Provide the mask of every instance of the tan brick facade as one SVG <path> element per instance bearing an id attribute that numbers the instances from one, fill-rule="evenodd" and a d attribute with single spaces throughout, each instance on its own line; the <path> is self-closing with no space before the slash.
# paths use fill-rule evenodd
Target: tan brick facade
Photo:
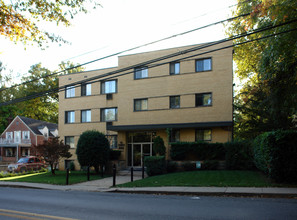
<path id="1" fill-rule="evenodd" d="M 143 71 L 140 75 L 145 78 L 135 79 L 136 74 L 134 68 L 128 69 L 130 67 L 154 59 L 191 48 L 197 45 L 123 56 L 119 57 L 118 67 L 60 76 L 59 80 L 60 86 L 63 86 L 97 77 L 91 85 L 91 94 L 87 96 L 82 96 L 82 88 L 79 84 L 70 95 L 66 98 L 65 90 L 59 93 L 59 132 L 61 138 L 74 137 L 74 149 L 72 149 L 73 157 L 69 160 L 74 160 L 76 167 L 80 167 L 76 161 L 75 148 L 80 134 L 87 130 L 98 130 L 108 135 L 117 135 L 117 144 L 116 148 L 122 151 L 121 157 L 124 166 L 137 165 L 133 163 L 133 150 L 144 154 L 151 142 L 144 138 L 143 142 L 135 136 L 138 142 L 134 142 L 131 138 L 133 132 L 148 131 L 152 137 L 156 135 L 163 137 L 167 147 L 167 158 L 169 158 L 169 151 L 170 147 L 168 133 L 173 131 L 177 133 L 178 141 L 196 141 L 198 137 L 205 137 L 208 142 L 226 142 L 232 139 L 233 89 L 232 58 L 232 47 L 198 56 L 194 55 L 231 45 L 228 43 L 224 43 L 164 60 L 145 65 L 148 69 Z M 114 87 L 104 88 L 113 92 L 108 95 L 102 93 L 103 80 L 116 80 L 116 92 Z M 180 60 L 178 66 L 178 74 L 170 74 L 170 62 L 184 57 L 193 56 L 184 60 Z M 124 72 L 114 74 L 113 78 L 107 77 L 98 78 L 104 74 L 113 72 L 127 67 Z M 177 96 L 178 104 L 175 108 L 170 108 L 170 100 L 171 96 Z M 91 121 L 82 122 L 85 118 L 83 110 L 91 110 Z M 137 111 L 138 108 L 146 108 L 141 111 Z M 112 121 L 105 122 L 106 117 Z M 74 112 L 74 120 L 72 122 L 73 113 L 66 112 Z M 103 109 L 113 108 L 111 111 Z M 156 63 L 160 65 L 153 67 Z M 116 113 L 116 117 L 112 114 Z M 101 116 L 105 112 L 105 116 Z"/>

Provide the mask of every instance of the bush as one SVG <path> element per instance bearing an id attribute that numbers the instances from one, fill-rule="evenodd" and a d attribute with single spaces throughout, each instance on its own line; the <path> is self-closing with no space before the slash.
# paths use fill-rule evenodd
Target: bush
<path id="1" fill-rule="evenodd" d="M 219 163 L 219 161 L 217 160 L 205 160 L 202 164 L 202 169 L 205 170 L 217 170 Z"/>
<path id="2" fill-rule="evenodd" d="M 172 159 L 175 160 L 224 160 L 225 158 L 225 149 L 223 144 L 221 143 L 216 143 L 196 142 L 180 142 L 176 143 L 172 143 L 171 146 L 171 150 L 170 154 Z"/>
<path id="3" fill-rule="evenodd" d="M 118 160 L 121 154 L 121 151 L 119 150 L 110 150 L 110 155 L 109 159 L 112 160 Z"/>
<path id="4" fill-rule="evenodd" d="M 164 156 L 166 152 L 166 147 L 165 147 L 163 139 L 159 136 L 158 136 L 154 138 L 153 143 L 153 149 L 154 153 L 158 156 Z"/>
<path id="5" fill-rule="evenodd" d="M 297 182 L 297 177 L 296 173 L 297 167 L 297 144 L 297 131 L 291 130 L 286 131 L 278 130 L 279 131 L 267 132 L 257 137 L 254 142 L 254 160 L 257 168 L 268 174 L 270 178 L 278 182 Z"/>
<path id="6" fill-rule="evenodd" d="M 93 166 L 95 169 L 96 173 L 99 173 L 99 165 L 103 171 L 103 166 L 105 166 L 109 160 L 110 154 L 109 143 L 107 139 L 104 134 L 98 131 L 93 130 L 91 131 L 86 131 L 81 134 L 77 144 L 77 147 L 76 152 L 78 160 L 81 166 Z"/>
<path id="7" fill-rule="evenodd" d="M 185 163 L 183 163 L 182 166 L 185 172 L 186 171 L 192 171 L 196 170 L 196 164 L 195 163 L 187 162 Z"/>
<path id="8" fill-rule="evenodd" d="M 166 170 L 166 166 L 165 157 L 163 156 L 152 156 L 150 157 L 146 157 L 144 161 L 145 163 L 146 169 L 146 173 L 147 171 L 148 176 L 152 176 L 164 174 Z"/>
<path id="9" fill-rule="evenodd" d="M 178 167 L 177 163 L 173 161 L 167 161 L 167 166 L 166 167 L 167 173 L 172 173 L 177 171 L 177 167 Z"/>
<path id="10" fill-rule="evenodd" d="M 232 170 L 250 170 L 256 168 L 254 167 L 253 156 L 253 151 L 252 144 L 248 141 L 235 141 L 233 142 L 229 142 L 224 144 L 226 151 L 226 168 Z"/>

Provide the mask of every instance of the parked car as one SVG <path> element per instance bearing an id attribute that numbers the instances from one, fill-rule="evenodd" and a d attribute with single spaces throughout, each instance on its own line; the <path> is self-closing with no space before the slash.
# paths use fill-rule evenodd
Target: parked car
<path id="1" fill-rule="evenodd" d="M 40 158 L 39 158 L 35 156 L 29 156 L 27 157 L 23 157 L 19 159 L 17 163 L 13 164 L 9 164 L 8 167 L 8 172 L 25 172 L 31 170 L 38 170 L 46 167 L 46 165 L 45 161 Z"/>

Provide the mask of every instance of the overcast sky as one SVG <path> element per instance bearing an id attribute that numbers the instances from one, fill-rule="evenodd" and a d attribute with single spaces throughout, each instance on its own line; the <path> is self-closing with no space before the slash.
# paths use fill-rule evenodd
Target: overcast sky
<path id="1" fill-rule="evenodd" d="M 27 46 L 26 51 L 21 43 L 15 44 L 0 35 L 0 59 L 9 71 L 11 69 L 16 80 L 27 74 L 31 66 L 40 62 L 46 67 L 53 71 L 58 69 L 58 63 L 69 61 L 82 64 L 99 58 L 114 53 L 147 43 L 167 37 L 227 18 L 231 16 L 231 6 L 236 4 L 236 0 L 124 0 L 99 0 L 102 6 L 85 14 L 78 15 L 72 22 L 72 26 L 67 28 L 60 26 L 51 25 L 44 27 L 48 31 L 59 35 L 72 43 L 70 44 L 50 44 L 49 49 L 43 50 L 37 47 Z M 222 25 L 218 25 L 213 27 L 194 32 L 180 37 L 175 37 L 169 40 L 129 52 L 129 54 L 153 50 L 196 44 L 212 41 L 224 38 L 224 31 Z M 101 61 L 85 66 L 87 70 L 99 69 L 106 67 L 112 67 L 117 65 L 117 57 Z"/>

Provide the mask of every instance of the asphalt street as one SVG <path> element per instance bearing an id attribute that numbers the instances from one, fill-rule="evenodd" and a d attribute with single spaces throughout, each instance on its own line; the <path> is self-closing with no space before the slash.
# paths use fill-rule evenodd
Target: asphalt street
<path id="1" fill-rule="evenodd" d="M 221 197 L 174 196 L 135 194 L 127 194 L 96 192 L 70 191 L 47 190 L 1 187 L 0 192 L 1 197 L 0 204 L 0 219 L 94 219 L 194 219 L 293 219 L 297 219 L 297 199 L 258 198 L 245 198 Z"/>

